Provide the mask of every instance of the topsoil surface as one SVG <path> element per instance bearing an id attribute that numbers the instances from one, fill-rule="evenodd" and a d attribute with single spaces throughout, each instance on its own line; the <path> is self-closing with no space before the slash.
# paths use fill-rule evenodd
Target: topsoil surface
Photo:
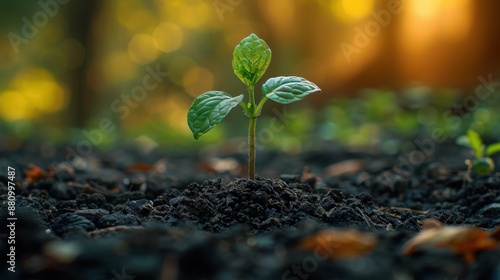
<path id="1" fill-rule="evenodd" d="M 466 178 L 464 160 L 470 156 L 467 151 L 452 144 L 443 144 L 429 153 L 414 153 L 412 158 L 328 148 L 293 156 L 274 152 L 263 152 L 258 155 L 258 178 L 254 180 L 245 179 L 245 155 L 221 152 L 218 157 L 199 158 L 193 155 L 155 150 L 146 154 L 134 149 L 118 148 L 105 152 L 96 152 L 86 158 L 67 158 L 55 149 L 33 147 L 14 152 L 2 151 L 0 158 L 0 228 L 2 264 L 1 279 L 259 279 L 500 279 L 500 248 L 476 252 L 471 262 L 450 249 L 424 245 L 410 255 L 403 254 L 404 244 L 421 231 L 423 219 L 434 218 L 449 226 L 471 226 L 491 231 L 500 225 L 500 177 L 498 173 L 485 177 Z M 376 239 L 374 247 L 351 258 L 334 258 L 342 249 L 332 242 L 306 250 L 299 244 L 324 229 L 356 230 Z M 15 168 L 15 216 L 8 216 L 8 167 Z M 9 271 L 5 260 L 11 249 L 7 238 L 15 234 L 15 272 Z M 7 226 L 7 217 L 16 217 L 14 233 Z M 354 235 L 353 248 L 364 242 Z M 331 252 L 330 258 L 320 253 Z"/>

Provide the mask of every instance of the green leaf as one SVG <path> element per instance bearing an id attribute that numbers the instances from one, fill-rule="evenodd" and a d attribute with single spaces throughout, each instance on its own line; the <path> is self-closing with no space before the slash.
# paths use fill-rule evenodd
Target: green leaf
<path id="1" fill-rule="evenodd" d="M 187 118 L 189 127 L 191 130 L 195 139 L 199 139 L 204 134 L 210 130 L 224 119 L 231 109 L 238 105 L 243 99 L 243 95 L 233 97 L 226 93 L 221 91 L 210 91 L 202 94 L 195 99 L 188 112 Z"/>
<path id="2" fill-rule="evenodd" d="M 494 169 L 495 168 L 494 163 L 491 158 L 487 157 L 485 158 L 477 159 L 472 161 L 473 163 L 473 169 L 478 175 L 483 176 L 489 175 Z"/>
<path id="3" fill-rule="evenodd" d="M 471 148 L 472 150 L 472 148 L 469 141 L 468 137 L 466 135 L 463 135 L 459 136 L 456 140 L 456 144 L 469 148 Z"/>
<path id="4" fill-rule="evenodd" d="M 271 58 L 271 51 L 265 41 L 261 39 L 256 35 L 252 33 L 241 41 L 235 48 L 233 54 L 233 59 L 232 64 L 234 72 L 247 87 L 253 87 L 256 83 L 262 76 L 270 64 Z"/>
<path id="5" fill-rule="evenodd" d="M 486 149 L 486 156 L 491 156 L 496 153 L 500 152 L 500 143 L 493 143 L 495 144 L 488 145 Z"/>
<path id="6" fill-rule="evenodd" d="M 481 139 L 478 133 L 473 130 L 468 129 L 470 130 L 467 131 L 467 135 L 470 145 L 472 148 L 475 154 L 476 158 L 481 159 L 483 156 L 483 144 Z"/>
<path id="7" fill-rule="evenodd" d="M 322 90 L 318 86 L 302 77 L 290 76 L 281 76 L 277 77 L 271 78 L 264 83 L 262 87 L 262 90 L 266 97 L 276 102 L 283 104 L 288 104 L 297 101 L 301 100 L 311 93 L 317 92 Z"/>

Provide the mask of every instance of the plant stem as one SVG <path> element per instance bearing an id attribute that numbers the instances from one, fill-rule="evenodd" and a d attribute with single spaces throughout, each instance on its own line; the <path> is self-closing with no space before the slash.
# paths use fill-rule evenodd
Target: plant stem
<path id="1" fill-rule="evenodd" d="M 256 136 L 255 138 L 257 116 L 250 116 L 249 119 L 249 129 L 248 133 L 249 137 L 248 139 L 249 143 L 248 158 L 248 171 L 249 179 L 253 180 L 254 178 L 255 180 L 255 160 L 256 156 L 255 145 Z"/>
<path id="2" fill-rule="evenodd" d="M 256 108 L 255 113 L 256 117 L 258 117 L 259 116 L 261 111 L 264 104 L 267 100 L 268 98 L 265 96 L 264 96 L 259 103 Z"/>
<path id="3" fill-rule="evenodd" d="M 256 153 L 255 148 L 256 134 L 255 136 L 256 128 L 257 114 L 254 93 L 254 85 L 248 86 L 249 96 L 249 113 L 248 115 L 249 119 L 248 142 L 248 175 L 251 180 L 255 179 L 255 163 Z"/>

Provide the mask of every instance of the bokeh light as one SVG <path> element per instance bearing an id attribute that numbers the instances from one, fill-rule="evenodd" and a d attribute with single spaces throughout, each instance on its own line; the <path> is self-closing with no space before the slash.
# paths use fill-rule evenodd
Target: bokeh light
<path id="1" fill-rule="evenodd" d="M 128 50 L 130 59 L 139 64 L 145 64 L 149 63 L 153 61 L 157 58 L 158 52 L 155 46 L 155 39 L 151 35 L 145 34 L 138 34 L 133 37 L 130 41 L 128 45 Z"/>
<path id="2" fill-rule="evenodd" d="M 154 31 L 153 34 L 157 48 L 166 53 L 174 51 L 181 47 L 183 40 L 183 33 L 180 27 L 175 24 L 171 23 L 163 23 L 158 25 Z"/>
<path id="3" fill-rule="evenodd" d="M 185 112 L 195 97 L 209 90 L 227 91 L 233 96 L 245 89 L 231 68 L 232 53 L 236 44 L 251 32 L 266 40 L 274 55 L 269 68 L 257 86 L 270 77 L 281 75 L 299 75 L 315 82 L 323 91 L 296 105 L 302 115 L 304 107 L 320 108 L 342 97 L 357 97 L 366 88 L 383 89 L 407 97 L 408 89 L 416 85 L 425 86 L 438 104 L 446 104 L 482 83 L 477 77 L 498 77 L 500 39 L 497 32 L 499 3 L 467 0 L 417 0 L 413 1 L 371 0 L 290 1 L 284 0 L 229 1 L 179 0 L 98 1 L 94 7 L 84 1 L 67 5 L 15 51 L 7 35 L 10 31 L 23 35 L 23 17 L 30 19 L 37 5 L 28 1 L 11 2 L 14 9 L 0 10 L 6 24 L 0 27 L 0 122 L 12 122 L 12 126 L 37 127 L 42 123 L 54 127 L 41 130 L 57 132 L 50 134 L 69 135 L 63 129 L 88 126 L 103 117 L 115 119 L 120 132 L 134 134 L 154 121 L 170 130 L 166 134 L 192 138 L 185 124 Z M 370 133 L 384 136 L 371 122 L 362 126 L 356 121 L 365 117 L 373 119 L 380 111 L 359 104 L 339 111 L 346 103 L 332 105 L 336 110 L 325 110 L 324 123 L 318 124 L 322 137 L 335 141 L 347 141 L 352 134 L 357 135 L 352 143 L 363 144 L 363 138 Z M 427 102 L 427 92 L 416 90 L 419 102 L 411 102 L 406 106 L 417 114 L 395 109 L 391 114 L 393 128 L 408 134 L 417 127 L 438 125 L 443 121 Z M 126 119 L 112 110 L 112 104 L 137 86 L 143 86 L 148 81 L 147 99 L 129 107 Z M 282 137 L 275 137 L 285 150 L 298 151 L 307 147 L 299 145 L 305 132 L 291 127 Z M 485 130 L 494 127 L 495 114 L 479 109 L 471 117 Z M 234 134 L 246 133 L 230 123 L 217 128 L 218 137 L 229 131 Z M 9 130 L 16 135 L 27 135 L 37 129 L 13 129 Z M 400 11 L 390 12 L 391 3 L 399 3 Z M 457 92 L 453 97 L 447 97 L 446 90 Z M 158 77 L 158 71 L 169 75 Z"/>
<path id="4" fill-rule="evenodd" d="M 28 102 L 25 96 L 20 93 L 16 91 L 7 91 L 0 94 L 0 103 L 1 109 L 0 113 L 6 120 L 12 121 L 32 118 L 33 111 L 28 109 Z"/>
<path id="5" fill-rule="evenodd" d="M 0 100 L 1 108 L 0 113 L 5 119 L 13 121 L 31 119 L 45 113 L 51 113 L 59 111 L 65 108 L 67 104 L 67 94 L 63 89 L 54 79 L 51 73 L 43 69 L 37 68 L 29 68 L 18 73 L 6 91 L 0 93 Z"/>
<path id="6" fill-rule="evenodd" d="M 196 28 L 201 27 L 206 24 L 212 14 L 212 17 L 214 11 L 212 6 L 209 2 L 200 0 L 187 2 L 183 7 L 180 14 L 181 16 L 181 20 L 182 24 L 188 27 L 192 28 Z"/>

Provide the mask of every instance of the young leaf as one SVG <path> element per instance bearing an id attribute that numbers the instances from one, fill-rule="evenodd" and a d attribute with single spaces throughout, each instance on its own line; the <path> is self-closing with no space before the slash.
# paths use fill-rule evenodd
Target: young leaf
<path id="1" fill-rule="evenodd" d="M 241 41 L 235 48 L 233 54 L 233 59 L 232 64 L 234 72 L 247 87 L 254 86 L 264 73 L 269 65 L 271 60 L 271 50 L 265 42 L 256 35 L 252 33 Z"/>
<path id="2" fill-rule="evenodd" d="M 495 144 L 488 145 L 486 149 L 486 156 L 491 156 L 496 153 L 500 152 L 500 143 L 493 143 Z"/>
<path id="3" fill-rule="evenodd" d="M 226 93 L 221 91 L 210 91 L 202 94 L 195 99 L 188 112 L 187 118 L 189 127 L 191 130 L 195 139 L 199 139 L 204 134 L 210 130 L 216 125 L 221 122 L 231 109 L 238 105 L 243 99 L 243 95 L 233 97 Z"/>
<path id="4" fill-rule="evenodd" d="M 301 100 L 305 97 L 310 94 L 321 90 L 318 86 L 302 77 L 290 76 L 281 76 L 279 77 L 271 78 L 264 83 L 262 87 L 262 90 L 266 97 L 276 102 L 283 104 L 288 104 L 297 101 Z"/>
<path id="5" fill-rule="evenodd" d="M 456 140 L 456 144 L 462 146 L 469 148 L 471 148 L 472 150 L 472 148 L 469 141 L 468 137 L 466 135 L 463 135 L 459 136 Z"/>
<path id="6" fill-rule="evenodd" d="M 491 158 L 487 157 L 479 159 L 476 159 L 472 161 L 473 166 L 472 168 L 478 175 L 482 176 L 486 176 L 492 173 L 495 168 L 495 167 L 494 163 Z"/>
<path id="7" fill-rule="evenodd" d="M 470 145 L 472 148 L 475 154 L 476 158 L 480 159 L 481 158 L 483 157 L 483 144 L 481 139 L 478 133 L 474 131 L 469 129 L 467 132 L 467 135 Z"/>

